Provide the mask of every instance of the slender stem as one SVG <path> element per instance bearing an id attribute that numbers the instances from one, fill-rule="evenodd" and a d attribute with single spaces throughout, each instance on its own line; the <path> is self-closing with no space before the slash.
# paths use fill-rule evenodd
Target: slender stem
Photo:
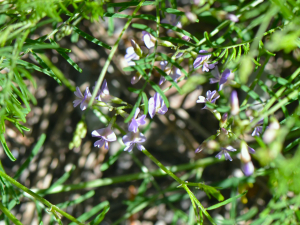
<path id="1" fill-rule="evenodd" d="M 82 182 L 77 184 L 63 185 L 59 185 L 54 188 L 50 191 L 48 191 L 48 189 L 37 190 L 33 190 L 37 193 L 42 193 L 47 192 L 47 194 L 53 194 L 55 193 L 71 191 L 80 189 L 100 187 L 123 182 L 128 182 L 133 180 L 144 179 L 149 176 L 163 176 L 167 174 L 160 169 L 157 170 L 155 170 L 148 173 L 137 173 L 109 178 L 96 179 L 92 181 Z M 220 161 L 220 160 L 213 157 L 202 159 L 201 159 L 192 164 L 190 163 L 180 165 L 168 168 L 168 170 L 173 171 L 171 172 L 175 173 L 182 171 L 185 171 L 198 168 L 201 167 L 205 167 Z"/>
<path id="2" fill-rule="evenodd" d="M 213 225 L 217 225 L 214 221 L 212 217 L 210 215 L 198 200 L 190 190 L 187 186 L 188 185 L 184 184 L 182 186 L 187 192 L 191 198 L 191 200 L 195 200 L 194 201 L 198 206 L 200 209 L 208 219 Z"/>
<path id="3" fill-rule="evenodd" d="M 56 206 L 51 203 L 30 190 L 26 187 L 21 184 L 12 178 L 2 171 L 0 171 L 0 176 L 4 178 L 11 183 L 25 192 L 33 197 L 37 200 L 39 201 L 50 208 L 51 212 L 55 213 L 57 212 L 59 213 L 71 221 L 81 225 L 85 225 L 79 221 L 75 218 L 67 213 L 63 211 Z"/>
<path id="4" fill-rule="evenodd" d="M 5 207 L 4 206 L 0 201 L 0 209 L 13 223 L 17 225 L 23 225 L 9 210 Z"/>
<path id="5" fill-rule="evenodd" d="M 251 85 L 250 88 L 249 92 L 251 91 L 254 90 L 255 87 L 258 82 L 259 81 L 262 74 L 266 65 L 268 62 L 271 56 L 269 55 L 268 55 L 264 63 L 261 67 L 255 79 Z M 241 106 L 243 106 L 247 104 L 249 98 L 249 94 L 250 93 L 248 93 L 246 97 Z"/>
<path id="6" fill-rule="evenodd" d="M 184 184 L 184 181 L 183 181 L 173 173 L 169 170 L 161 163 L 150 153 L 149 153 L 145 148 L 142 152 L 147 156 L 157 165 L 166 173 L 174 179 L 180 184 Z"/>
<path id="7" fill-rule="evenodd" d="M 180 187 L 184 188 L 189 195 L 192 202 L 192 203 L 195 202 L 204 214 L 213 225 L 217 225 L 216 224 L 212 218 L 206 210 L 194 195 L 187 186 L 185 182 L 183 181 L 173 173 L 169 170 L 163 165 L 151 154 L 145 149 L 142 152 L 147 156 L 158 166 L 166 173 L 174 179 L 179 183 L 180 183 Z"/>
<path id="8" fill-rule="evenodd" d="M 263 111 L 268 111 L 269 109 L 273 104 L 282 94 L 286 89 L 286 86 L 282 86 L 276 93 L 268 102 L 264 107 Z M 288 80 L 289 84 L 290 83 L 297 77 L 300 72 L 300 68 L 298 68 L 291 76 Z"/>
<path id="9" fill-rule="evenodd" d="M 132 17 L 130 17 L 125 25 L 111 51 L 100 74 L 98 79 L 94 90 L 91 98 L 88 105 L 90 107 L 92 104 L 96 96 L 101 84 L 102 83 L 108 68 L 113 57 L 118 47 L 118 45 L 123 35 L 129 26 L 134 16 L 138 11 L 144 2 L 146 0 L 142 0 L 137 6 L 133 13 L 132 12 Z"/>

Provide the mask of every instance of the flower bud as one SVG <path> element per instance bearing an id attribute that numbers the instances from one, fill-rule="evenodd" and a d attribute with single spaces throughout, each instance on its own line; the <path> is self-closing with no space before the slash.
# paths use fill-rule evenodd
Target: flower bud
<path id="1" fill-rule="evenodd" d="M 239 102 L 237 92 L 234 90 L 233 90 L 230 97 L 231 110 L 231 114 L 233 115 L 237 115 L 238 114 L 240 109 L 239 108 Z"/>
<path id="2" fill-rule="evenodd" d="M 142 57 L 143 56 L 143 52 L 138 44 L 132 39 L 131 40 L 131 44 L 134 49 L 135 53 L 140 57 Z"/>
<path id="3" fill-rule="evenodd" d="M 251 161 L 251 157 L 248 150 L 248 146 L 245 141 L 241 141 L 241 146 L 240 144 L 241 152 L 241 159 L 242 163 L 247 163 Z"/>
<path id="4" fill-rule="evenodd" d="M 188 42 L 190 39 L 191 38 L 187 36 L 183 36 L 182 39 L 183 40 Z"/>
<path id="5" fill-rule="evenodd" d="M 254 166 L 252 162 L 253 161 L 250 161 L 246 163 L 242 163 L 241 168 L 245 175 L 245 176 L 249 176 L 253 174 L 254 170 Z"/>
<path id="6" fill-rule="evenodd" d="M 139 73 L 137 73 L 137 74 L 133 76 L 131 80 L 131 84 L 133 84 L 133 85 L 137 83 L 142 77 L 143 76 Z"/>
<path id="7" fill-rule="evenodd" d="M 263 138 L 264 142 L 268 144 L 269 143 L 270 143 L 275 139 L 277 135 L 277 131 L 279 130 L 280 126 L 279 122 L 274 118 L 273 119 L 273 120 L 268 127 L 265 132 L 263 136 Z"/>
<path id="8" fill-rule="evenodd" d="M 203 144 L 199 145 L 199 146 L 195 151 L 195 153 L 200 153 L 204 148 L 204 144 Z"/>
<path id="9" fill-rule="evenodd" d="M 160 46 L 169 47 L 174 47 L 174 46 L 171 42 L 167 41 L 161 41 L 160 39 L 159 44 Z"/>

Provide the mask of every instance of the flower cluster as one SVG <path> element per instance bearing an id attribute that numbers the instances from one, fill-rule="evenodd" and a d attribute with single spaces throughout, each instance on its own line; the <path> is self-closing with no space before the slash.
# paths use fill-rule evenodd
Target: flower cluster
<path id="1" fill-rule="evenodd" d="M 232 80 L 234 75 L 230 69 L 226 68 L 220 73 L 217 66 L 218 62 L 211 60 L 212 54 L 205 50 L 200 50 L 198 55 L 194 61 L 193 66 L 195 70 L 202 67 L 202 71 L 212 75 L 210 79 L 210 84 L 218 83 L 219 87 L 218 91 L 216 90 L 208 90 L 205 96 L 199 96 L 196 103 L 201 103 L 206 105 L 201 109 L 207 109 L 211 111 L 220 122 L 220 129 L 217 134 L 218 138 L 227 138 L 232 140 L 213 144 L 215 150 L 220 150 L 215 157 L 221 159 L 224 154 L 225 160 L 233 161 L 230 154 L 238 150 L 229 144 L 233 142 L 239 141 L 241 150 L 240 156 L 241 162 L 241 167 L 246 176 L 252 175 L 254 168 L 250 154 L 255 153 L 255 150 L 247 145 L 245 141 L 238 138 L 232 138 L 234 135 L 230 129 L 230 125 L 227 124 L 228 119 L 231 115 L 231 121 L 238 120 L 240 111 L 237 92 L 233 90 L 230 96 L 230 114 L 224 113 L 222 117 L 220 113 L 216 110 L 211 110 L 211 104 L 215 104 L 222 94 L 224 85 Z M 155 46 L 161 45 L 167 47 L 173 47 L 172 43 L 158 39 L 146 31 L 142 31 L 142 38 L 144 45 L 143 49 L 133 40 L 131 40 L 131 47 L 126 48 L 125 60 L 129 66 L 134 66 L 139 62 L 135 62 L 148 56 L 147 54 L 152 51 Z M 146 115 L 142 113 L 138 105 L 135 109 L 134 115 L 128 123 L 128 132 L 121 138 L 125 146 L 124 151 L 131 152 L 135 146 L 142 151 L 146 148 L 142 145 L 146 140 L 144 134 L 139 131 L 139 127 L 146 124 Z M 103 146 L 108 150 L 108 143 L 117 140 L 116 134 L 113 131 L 112 127 L 114 124 L 115 119 L 113 119 L 106 128 L 99 129 L 92 132 L 92 136 L 100 139 L 94 143 L 94 146 L 99 148 Z M 157 85 L 162 85 L 166 80 L 167 75 L 176 83 L 182 75 L 181 70 L 168 61 L 164 60 L 160 62 L 160 69 L 155 67 L 158 72 L 163 73 Z M 160 93 L 156 92 L 153 97 L 150 97 L 148 101 L 148 110 L 150 118 L 153 119 L 156 113 L 162 115 L 166 113 L 168 109 Z M 92 96 L 87 86 L 84 94 L 81 93 L 78 87 L 74 93 L 78 98 L 73 102 L 75 107 L 80 104 L 81 110 L 85 110 Z M 98 101 L 108 104 L 112 98 L 109 92 L 106 80 L 104 80 L 102 85 L 95 98 L 93 104 Z M 165 17 L 160 23 L 168 23 L 181 29 L 180 18 L 174 15 Z M 257 136 L 262 134 L 262 121 L 259 121 L 255 127 L 252 136 Z M 143 77 L 138 72 L 131 80 L 132 85 L 136 83 Z M 202 144 L 194 151 L 197 153 L 201 152 L 208 145 Z M 174 57 L 179 60 L 184 56 L 182 52 L 178 52 Z M 233 22 L 237 22 L 238 19 L 230 15 L 228 15 Z M 190 37 L 185 36 L 180 37 L 186 41 L 190 41 Z"/>

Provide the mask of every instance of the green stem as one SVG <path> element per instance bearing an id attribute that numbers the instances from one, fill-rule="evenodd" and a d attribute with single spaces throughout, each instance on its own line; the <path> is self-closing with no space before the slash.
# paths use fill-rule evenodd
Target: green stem
<path id="1" fill-rule="evenodd" d="M 286 86 L 282 86 L 270 100 L 266 104 L 263 109 L 264 112 L 265 110 L 265 112 L 269 110 L 269 109 L 274 103 L 278 98 L 279 100 L 279 98 L 286 89 Z M 300 68 L 298 68 L 291 76 L 288 80 L 289 84 L 290 83 L 297 77 L 300 72 Z"/>
<path id="2" fill-rule="evenodd" d="M 47 194 L 53 194 L 55 193 L 71 191 L 81 189 L 90 188 L 94 188 L 124 182 L 128 182 L 133 180 L 144 179 L 147 177 L 152 176 L 163 176 L 167 174 L 160 169 L 157 170 L 155 170 L 148 173 L 137 173 L 109 178 L 96 179 L 92 181 L 82 182 L 77 184 L 63 185 L 59 185 L 54 188 L 50 191 L 48 193 L 48 189 L 37 190 L 33 190 L 37 193 L 42 193 L 47 192 Z M 220 161 L 220 160 L 213 157 L 202 159 L 201 159 L 192 164 L 190 163 L 180 165 L 168 168 L 171 172 L 176 173 L 181 171 L 185 171 L 198 168 L 201 167 L 205 167 Z"/>
<path id="3" fill-rule="evenodd" d="M 212 217 L 210 215 L 198 200 L 190 190 L 185 183 L 184 185 L 183 183 L 182 187 L 184 188 L 191 198 L 192 202 L 194 199 L 194 201 L 198 206 L 200 209 L 211 223 L 214 225 L 217 225 L 214 221 Z"/>
<path id="4" fill-rule="evenodd" d="M 255 79 L 252 84 L 251 83 L 250 89 L 245 99 L 241 105 L 242 106 L 246 105 L 250 96 L 249 93 L 250 91 L 254 90 L 255 87 L 258 82 L 259 81 L 262 74 L 266 65 L 268 62 L 271 56 L 269 55 L 268 55 L 264 63 L 261 67 Z"/>
<path id="5" fill-rule="evenodd" d="M 26 187 L 21 184 L 12 178 L 2 171 L 0 171 L 0 176 L 4 178 L 11 183 L 25 192 L 33 197 L 37 200 L 50 208 L 50 209 L 53 213 L 57 212 L 59 213 L 71 221 L 81 225 L 85 225 L 79 221 L 75 218 L 67 213 L 63 211 L 48 201 L 38 195 L 30 190 Z M 0 209 L 2 210 L 1 207 Z"/>
<path id="6" fill-rule="evenodd" d="M 169 170 L 162 164 L 150 153 L 145 149 L 142 152 L 147 156 L 158 166 L 166 173 L 179 183 L 182 188 L 184 188 L 189 195 L 192 202 L 192 203 L 195 202 L 204 214 L 213 225 L 217 225 L 216 224 L 212 218 L 206 210 L 194 195 L 187 186 L 185 182 L 183 181 L 173 173 Z"/>
<path id="7" fill-rule="evenodd" d="M 17 225 L 23 225 L 9 210 L 5 207 L 4 206 L 0 201 L 0 209 L 13 223 Z"/>
<path id="8" fill-rule="evenodd" d="M 179 178 L 173 173 L 169 170 L 161 163 L 150 153 L 149 153 L 145 148 L 142 152 L 147 156 L 158 166 L 167 174 L 177 181 L 177 182 L 182 185 L 183 183 L 184 185 L 184 181 L 183 181 Z"/>
<path id="9" fill-rule="evenodd" d="M 137 6 L 133 13 L 132 12 L 132 17 L 130 17 L 125 25 L 111 51 L 100 74 L 98 79 L 94 90 L 91 98 L 89 102 L 88 107 L 91 107 L 92 104 L 102 83 L 108 68 L 113 57 L 118 47 L 118 45 L 123 35 L 129 26 L 134 16 L 138 11 L 144 2 L 146 0 L 142 0 Z"/>

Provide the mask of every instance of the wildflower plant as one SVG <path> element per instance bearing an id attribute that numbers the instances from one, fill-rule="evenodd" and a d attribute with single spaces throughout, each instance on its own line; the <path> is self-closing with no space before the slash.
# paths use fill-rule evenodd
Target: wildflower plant
<path id="1" fill-rule="evenodd" d="M 35 220 L 42 225 L 44 216 L 50 214 L 51 223 L 99 224 L 104 220 L 119 224 L 126 220 L 133 222 L 134 215 L 144 215 L 146 210 L 164 204 L 174 215 L 170 224 L 175 224 L 178 220 L 182 224 L 236 224 L 240 223 L 265 224 L 296 224 L 300 222 L 299 179 L 299 106 L 299 12 L 300 6 L 298 1 L 263 1 L 259 0 L 243 1 L 189 1 L 133 1 L 111 2 L 103 0 L 97 1 L 23 1 L 1 1 L 0 6 L 0 140 L 3 151 L 12 164 L 8 167 L 3 155 L 0 167 L 1 219 L 6 223 L 22 224 L 19 214 L 22 207 L 15 206 L 32 200 L 37 211 Z M 79 164 L 71 162 L 71 168 L 42 188 L 39 183 L 31 191 L 24 179 L 35 167 L 29 165 L 36 159 L 43 145 L 63 142 L 55 132 L 40 135 L 27 159 L 19 159 L 15 146 L 19 139 L 14 136 L 17 130 L 22 136 L 32 135 L 28 131 L 36 129 L 27 119 L 37 112 L 35 105 L 42 104 L 36 99 L 35 90 L 47 92 L 51 90 L 36 85 L 40 74 L 45 74 L 68 91 L 73 103 L 73 108 L 64 102 L 64 95 L 58 95 L 59 87 L 53 92 L 57 94 L 56 101 L 65 106 L 65 111 L 59 110 L 54 121 L 61 119 L 57 126 L 72 130 L 68 125 L 73 119 L 78 122 L 69 145 L 70 158 L 80 155 Z M 142 179 L 125 203 L 128 207 L 118 219 L 110 212 L 109 206 L 114 197 L 100 196 L 101 203 L 84 208 L 78 219 L 72 205 L 81 204 L 96 193 L 92 190 L 82 195 L 88 187 L 100 192 L 100 187 L 118 183 L 122 185 L 137 179 Z M 80 49 L 86 47 L 88 43 L 99 48 L 101 59 L 95 50 L 102 72 L 94 80 L 74 73 L 87 73 L 92 66 L 80 68 L 92 54 Z M 136 163 L 140 172 L 130 174 L 114 176 L 109 174 L 126 153 Z M 91 180 L 76 177 L 81 171 L 73 172 L 86 159 L 85 168 L 91 167 L 88 163 L 104 160 Z M 54 204 L 45 199 L 45 195 L 63 194 L 67 201 Z M 247 194 L 248 190 L 262 189 L 261 184 L 267 190 L 262 200 Z M 164 158 L 167 132 L 172 134 L 172 151 Z M 179 154 L 188 164 L 172 165 L 174 157 Z M 62 61 L 74 71 L 67 74 L 56 62 Z M 94 146 L 99 157 L 84 155 L 92 150 L 87 146 Z M 173 179 L 158 183 L 156 176 L 167 176 Z M 174 201 L 183 203 L 187 198 L 189 203 L 187 208 L 177 206 Z M 67 118 L 67 111 L 78 112 L 80 116 Z M 53 168 L 61 162 L 53 160 L 47 167 Z M 79 191 L 75 200 L 70 192 Z M 43 111 L 51 112 L 46 102 Z M 40 160 L 41 164 L 48 161 L 48 156 Z M 39 154 L 46 153 L 50 148 L 44 148 Z M 136 155 L 144 157 L 145 165 Z M 200 197 L 199 192 L 204 192 L 207 197 Z M 259 213 L 258 205 L 266 210 Z M 46 127 L 47 119 L 39 127 Z M 52 179 L 54 174 L 43 174 Z M 231 206 L 230 213 L 226 206 L 229 202 Z M 272 210 L 277 215 L 268 215 Z M 153 171 L 151 163 L 158 169 Z M 63 184 L 68 178 L 70 184 Z M 94 87 L 88 86 L 96 81 Z M 220 89 L 214 87 L 217 82 Z M 81 110 L 73 111 L 79 106 Z"/>

